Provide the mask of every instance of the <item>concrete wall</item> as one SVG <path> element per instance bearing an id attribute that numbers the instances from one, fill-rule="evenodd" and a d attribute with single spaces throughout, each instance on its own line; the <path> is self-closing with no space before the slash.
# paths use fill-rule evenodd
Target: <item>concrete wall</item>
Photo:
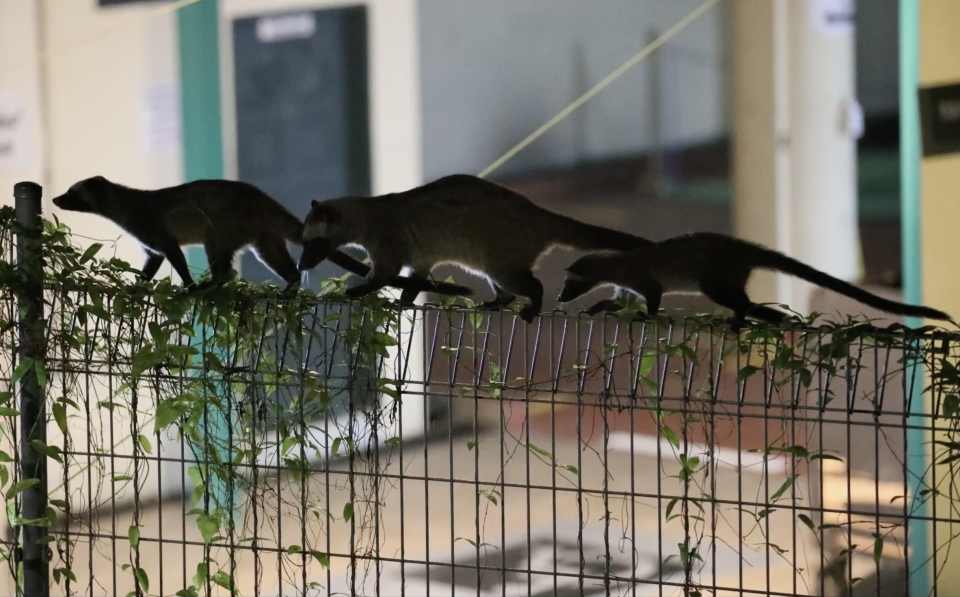
<path id="1" fill-rule="evenodd" d="M 920 173 L 922 301 L 926 304 L 945 311 L 955 317 L 960 316 L 960 282 L 956 275 L 956 256 L 960 247 L 956 232 L 956 224 L 960 219 L 960 204 L 957 200 L 960 186 L 960 152 L 924 158 L 921 163 Z M 920 19 L 919 82 L 921 87 L 960 83 L 960 62 L 956 58 L 960 53 L 960 3 L 949 0 L 925 0 L 919 3 Z M 929 545 L 936 558 L 936 572 L 940 573 L 937 584 L 940 594 L 960 594 L 960 568 L 956 564 L 956 550 L 950 538 L 956 536 L 956 524 L 937 522 L 936 543 Z M 928 508 L 926 513 L 939 512 L 945 518 L 956 519 L 956 471 L 948 467 L 938 467 L 935 481 L 945 493 L 937 497 L 936 510 Z M 947 441 L 955 439 L 939 432 L 934 439 Z M 940 422 L 937 429 L 944 429 L 948 426 Z M 928 537 L 934 537 L 933 533 L 928 530 Z"/>
<path id="2" fill-rule="evenodd" d="M 95 0 L 81 0 L 72 2 L 46 2 L 44 33 L 51 46 L 55 47 L 125 24 L 129 25 L 53 57 L 46 64 L 46 84 L 48 96 L 49 179 L 45 207 L 71 226 L 80 235 L 103 239 L 117 239 L 122 230 L 100 217 L 59 212 L 48 200 L 82 178 L 101 175 L 131 187 L 153 188 L 177 184 L 182 181 L 181 149 L 175 147 L 154 153 L 144 146 L 144 96 L 150 89 L 179 84 L 175 15 L 170 13 L 138 23 L 132 22 L 160 5 L 151 3 L 101 8 Z M 117 243 L 117 255 L 139 267 L 143 258 L 142 250 L 126 235 Z M 171 268 L 166 263 L 159 275 L 171 275 Z"/>
<path id="3" fill-rule="evenodd" d="M 478 172 L 645 46 L 653 32 L 666 30 L 702 3 L 698 0 L 594 0 L 586 3 L 580 0 L 483 0 L 420 0 L 419 10 L 425 177 L 429 179 L 451 172 Z M 644 61 L 498 172 L 569 166 L 577 162 L 639 152 L 650 146 L 655 136 L 651 96 L 651 59 Z M 669 78 L 663 82 L 669 122 L 665 143 L 689 143 L 713 139 L 728 131 L 726 58 L 728 50 L 725 4 L 719 4 L 674 38 L 660 57 L 669 67 Z"/>
<path id="4" fill-rule="evenodd" d="M 13 205 L 12 188 L 15 183 L 26 180 L 43 183 L 44 164 L 43 155 L 44 150 L 41 102 L 41 70 L 34 58 L 39 51 L 41 30 L 38 26 L 38 9 L 36 0 L 0 0 L 0 205 Z"/>

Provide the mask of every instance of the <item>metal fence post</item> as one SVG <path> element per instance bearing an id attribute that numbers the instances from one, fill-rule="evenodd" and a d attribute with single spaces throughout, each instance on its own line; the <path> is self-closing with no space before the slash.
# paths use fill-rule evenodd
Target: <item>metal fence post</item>
<path id="1" fill-rule="evenodd" d="M 19 358 L 42 362 L 44 355 L 43 305 L 42 300 L 43 261 L 40 241 L 42 188 L 33 182 L 20 182 L 14 188 L 16 220 L 21 228 L 17 235 L 17 266 L 23 277 L 23 284 L 18 293 L 19 314 Z M 38 483 L 20 493 L 22 519 L 30 520 L 45 518 L 48 501 L 47 470 L 46 457 L 35 450 L 32 444 L 35 440 L 46 444 L 46 421 L 45 394 L 35 367 L 31 367 L 20 379 L 21 467 L 21 479 L 39 479 Z M 50 551 L 48 544 L 39 542 L 48 532 L 44 526 L 28 525 L 21 526 L 21 556 L 23 567 L 23 594 L 33 597 L 48 597 L 50 593 L 49 571 Z"/>

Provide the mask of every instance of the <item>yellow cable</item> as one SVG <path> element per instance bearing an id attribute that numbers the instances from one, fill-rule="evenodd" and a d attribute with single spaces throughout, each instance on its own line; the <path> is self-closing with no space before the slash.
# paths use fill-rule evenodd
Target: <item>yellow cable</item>
<path id="1" fill-rule="evenodd" d="M 0 70 L 0 75 L 31 64 L 38 63 L 95 40 L 129 28 L 154 18 L 180 9 L 200 1 L 201 0 L 180 0 L 149 11 L 138 17 L 127 21 L 114 27 L 106 29 L 86 37 L 78 39 L 53 49 L 38 53 L 29 58 L 3 66 Z"/>
<path id="2" fill-rule="evenodd" d="M 495 161 L 477 176 L 485 178 L 540 137 L 550 129 L 588 101 L 634 66 L 652 53 L 721 0 L 706 0 L 704 3 L 673 26 L 593 87 L 565 108 L 555 116 Z"/>

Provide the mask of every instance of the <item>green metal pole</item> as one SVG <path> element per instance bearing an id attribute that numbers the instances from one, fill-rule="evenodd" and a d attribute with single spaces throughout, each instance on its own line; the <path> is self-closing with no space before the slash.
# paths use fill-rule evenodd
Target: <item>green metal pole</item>
<path id="1" fill-rule="evenodd" d="M 220 83 L 218 0 L 202 0 L 177 11 L 178 24 L 182 111 L 183 157 L 185 182 L 204 179 L 222 179 L 224 175 Z M 207 425 L 213 445 L 225 446 L 230 432 L 231 406 L 233 402 L 228 395 L 219 402 L 228 406 L 225 410 L 209 408 Z M 188 266 L 195 272 L 205 271 L 208 267 L 204 251 L 197 247 L 190 247 L 187 252 Z M 224 484 L 207 482 L 207 487 L 221 505 L 237 504 Z M 210 330 L 197 325 L 198 339 L 210 334 Z M 198 340 L 195 347 L 202 351 L 202 341 Z M 223 362 L 226 355 L 219 354 Z"/>
<path id="2" fill-rule="evenodd" d="M 911 304 L 922 304 L 921 220 L 921 187 L 920 168 L 922 156 L 918 101 L 919 77 L 919 0 L 899 0 L 900 143 L 901 175 L 901 205 L 903 289 L 906 301 Z M 912 497 L 908 511 L 914 516 L 925 516 L 929 510 L 919 497 L 927 469 L 926 447 L 930 439 L 923 427 L 926 423 L 926 406 L 923 399 L 922 367 L 912 364 L 905 372 L 909 379 L 916 379 L 915 383 L 907 386 L 905 398 L 911 405 L 907 422 L 911 427 L 907 433 L 907 470 Z M 929 595 L 933 568 L 927 561 L 930 556 L 930 524 L 922 520 L 912 520 L 908 523 L 909 571 L 909 594 L 916 596 Z M 907 325 L 913 327 L 923 325 L 919 319 L 907 318 Z"/>

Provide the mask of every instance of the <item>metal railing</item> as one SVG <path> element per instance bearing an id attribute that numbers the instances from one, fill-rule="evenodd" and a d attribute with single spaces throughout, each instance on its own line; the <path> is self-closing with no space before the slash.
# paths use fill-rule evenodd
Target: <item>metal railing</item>
<path id="1" fill-rule="evenodd" d="M 528 326 L 510 311 L 491 313 L 438 304 L 399 310 L 385 301 L 354 302 L 252 293 L 186 299 L 154 287 L 72 287 L 43 272 L 38 187 L 18 187 L 17 225 L 3 230 L 5 292 L 0 300 L 0 328 L 3 430 L 0 463 L 9 529 L 1 547 L 8 563 L 3 592 L 20 595 L 175 595 L 547 595 L 844 594 L 905 593 L 911 575 L 926 575 L 934 588 L 947 562 L 950 524 L 960 522 L 952 499 L 958 414 L 955 335 L 850 322 L 828 326 L 752 327 L 734 336 L 722 320 L 706 317 L 640 319 L 547 313 Z M 917 558 L 917 528 L 931 538 L 937 560 Z"/>

